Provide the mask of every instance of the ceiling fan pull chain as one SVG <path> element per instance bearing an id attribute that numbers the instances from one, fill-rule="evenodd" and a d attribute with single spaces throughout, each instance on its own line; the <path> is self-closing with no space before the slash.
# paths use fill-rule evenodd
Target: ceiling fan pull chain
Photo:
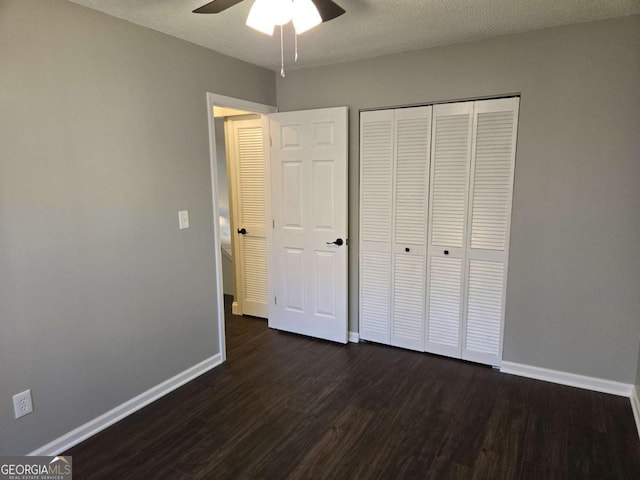
<path id="1" fill-rule="evenodd" d="M 284 55 L 283 34 L 283 27 L 284 26 L 280 25 L 280 29 L 281 57 L 281 70 L 280 74 L 283 78 L 285 77 L 284 64 Z"/>
<path id="2" fill-rule="evenodd" d="M 294 63 L 297 63 L 298 61 L 298 34 L 294 32 L 295 51 L 294 59 Z"/>

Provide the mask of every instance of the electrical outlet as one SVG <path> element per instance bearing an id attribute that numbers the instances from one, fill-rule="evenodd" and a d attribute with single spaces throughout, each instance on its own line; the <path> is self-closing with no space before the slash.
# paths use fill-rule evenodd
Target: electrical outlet
<path id="1" fill-rule="evenodd" d="M 27 390 L 13 396 L 13 401 L 15 417 L 17 419 L 32 412 L 33 412 L 33 406 L 31 394 L 31 390 Z"/>

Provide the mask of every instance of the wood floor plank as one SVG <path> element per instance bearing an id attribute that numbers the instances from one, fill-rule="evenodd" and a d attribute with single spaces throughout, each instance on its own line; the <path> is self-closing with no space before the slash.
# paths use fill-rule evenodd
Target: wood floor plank
<path id="1" fill-rule="evenodd" d="M 523 461 L 530 465 L 540 465 L 546 467 L 560 475 L 567 476 L 568 468 L 567 460 L 568 458 L 568 425 L 567 416 L 562 417 L 552 420 L 529 413 L 527 431 L 523 454 Z"/>
<path id="2" fill-rule="evenodd" d="M 473 467 L 473 479 L 480 479 L 489 478 L 507 480 L 517 478 L 520 474 L 525 438 L 527 431 L 527 420 L 528 412 L 522 408 L 509 406 L 508 402 L 506 405 L 497 404 L 489 418 L 485 437 L 478 455 Z"/>
<path id="3" fill-rule="evenodd" d="M 351 406 L 346 409 L 335 421 L 327 431 L 302 459 L 298 465 L 287 478 L 294 479 L 321 478 L 333 478 L 339 474 L 350 460 L 352 452 L 359 443 L 363 433 L 374 416 L 373 412 L 357 407 Z"/>

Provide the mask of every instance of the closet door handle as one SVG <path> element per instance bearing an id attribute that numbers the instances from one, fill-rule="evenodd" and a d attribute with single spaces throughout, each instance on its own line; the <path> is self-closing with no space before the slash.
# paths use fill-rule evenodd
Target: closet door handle
<path id="1" fill-rule="evenodd" d="M 449 255 L 449 250 L 444 250 L 444 255 Z"/>
<path id="2" fill-rule="evenodd" d="M 344 243 L 344 241 L 340 238 L 339 238 L 332 242 L 326 242 L 327 246 L 328 245 L 334 244 L 338 246 L 342 246 Z"/>
<path id="3" fill-rule="evenodd" d="M 240 228 L 242 229 L 238 229 L 237 232 L 239 234 L 245 235 L 247 234 L 247 230 L 244 228 Z"/>

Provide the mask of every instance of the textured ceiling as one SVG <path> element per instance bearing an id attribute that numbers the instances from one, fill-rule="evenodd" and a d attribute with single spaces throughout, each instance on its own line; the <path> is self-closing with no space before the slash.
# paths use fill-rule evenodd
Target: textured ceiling
<path id="1" fill-rule="evenodd" d="M 299 60 L 297 68 L 335 63 L 436 46 L 456 43 L 556 26 L 640 13 L 640 1 L 636 0 L 336 0 L 347 12 L 343 16 L 321 25 L 299 37 Z M 256 32 L 244 24 L 253 0 L 247 0 L 219 14 L 211 15 L 197 15 L 190 12 L 208 1 L 206 0 L 70 0 L 77 3 L 246 61 L 275 70 L 280 67 L 279 34 L 272 37 Z M 285 61 L 288 69 L 293 68 L 293 32 L 290 25 L 285 27 Z"/>

